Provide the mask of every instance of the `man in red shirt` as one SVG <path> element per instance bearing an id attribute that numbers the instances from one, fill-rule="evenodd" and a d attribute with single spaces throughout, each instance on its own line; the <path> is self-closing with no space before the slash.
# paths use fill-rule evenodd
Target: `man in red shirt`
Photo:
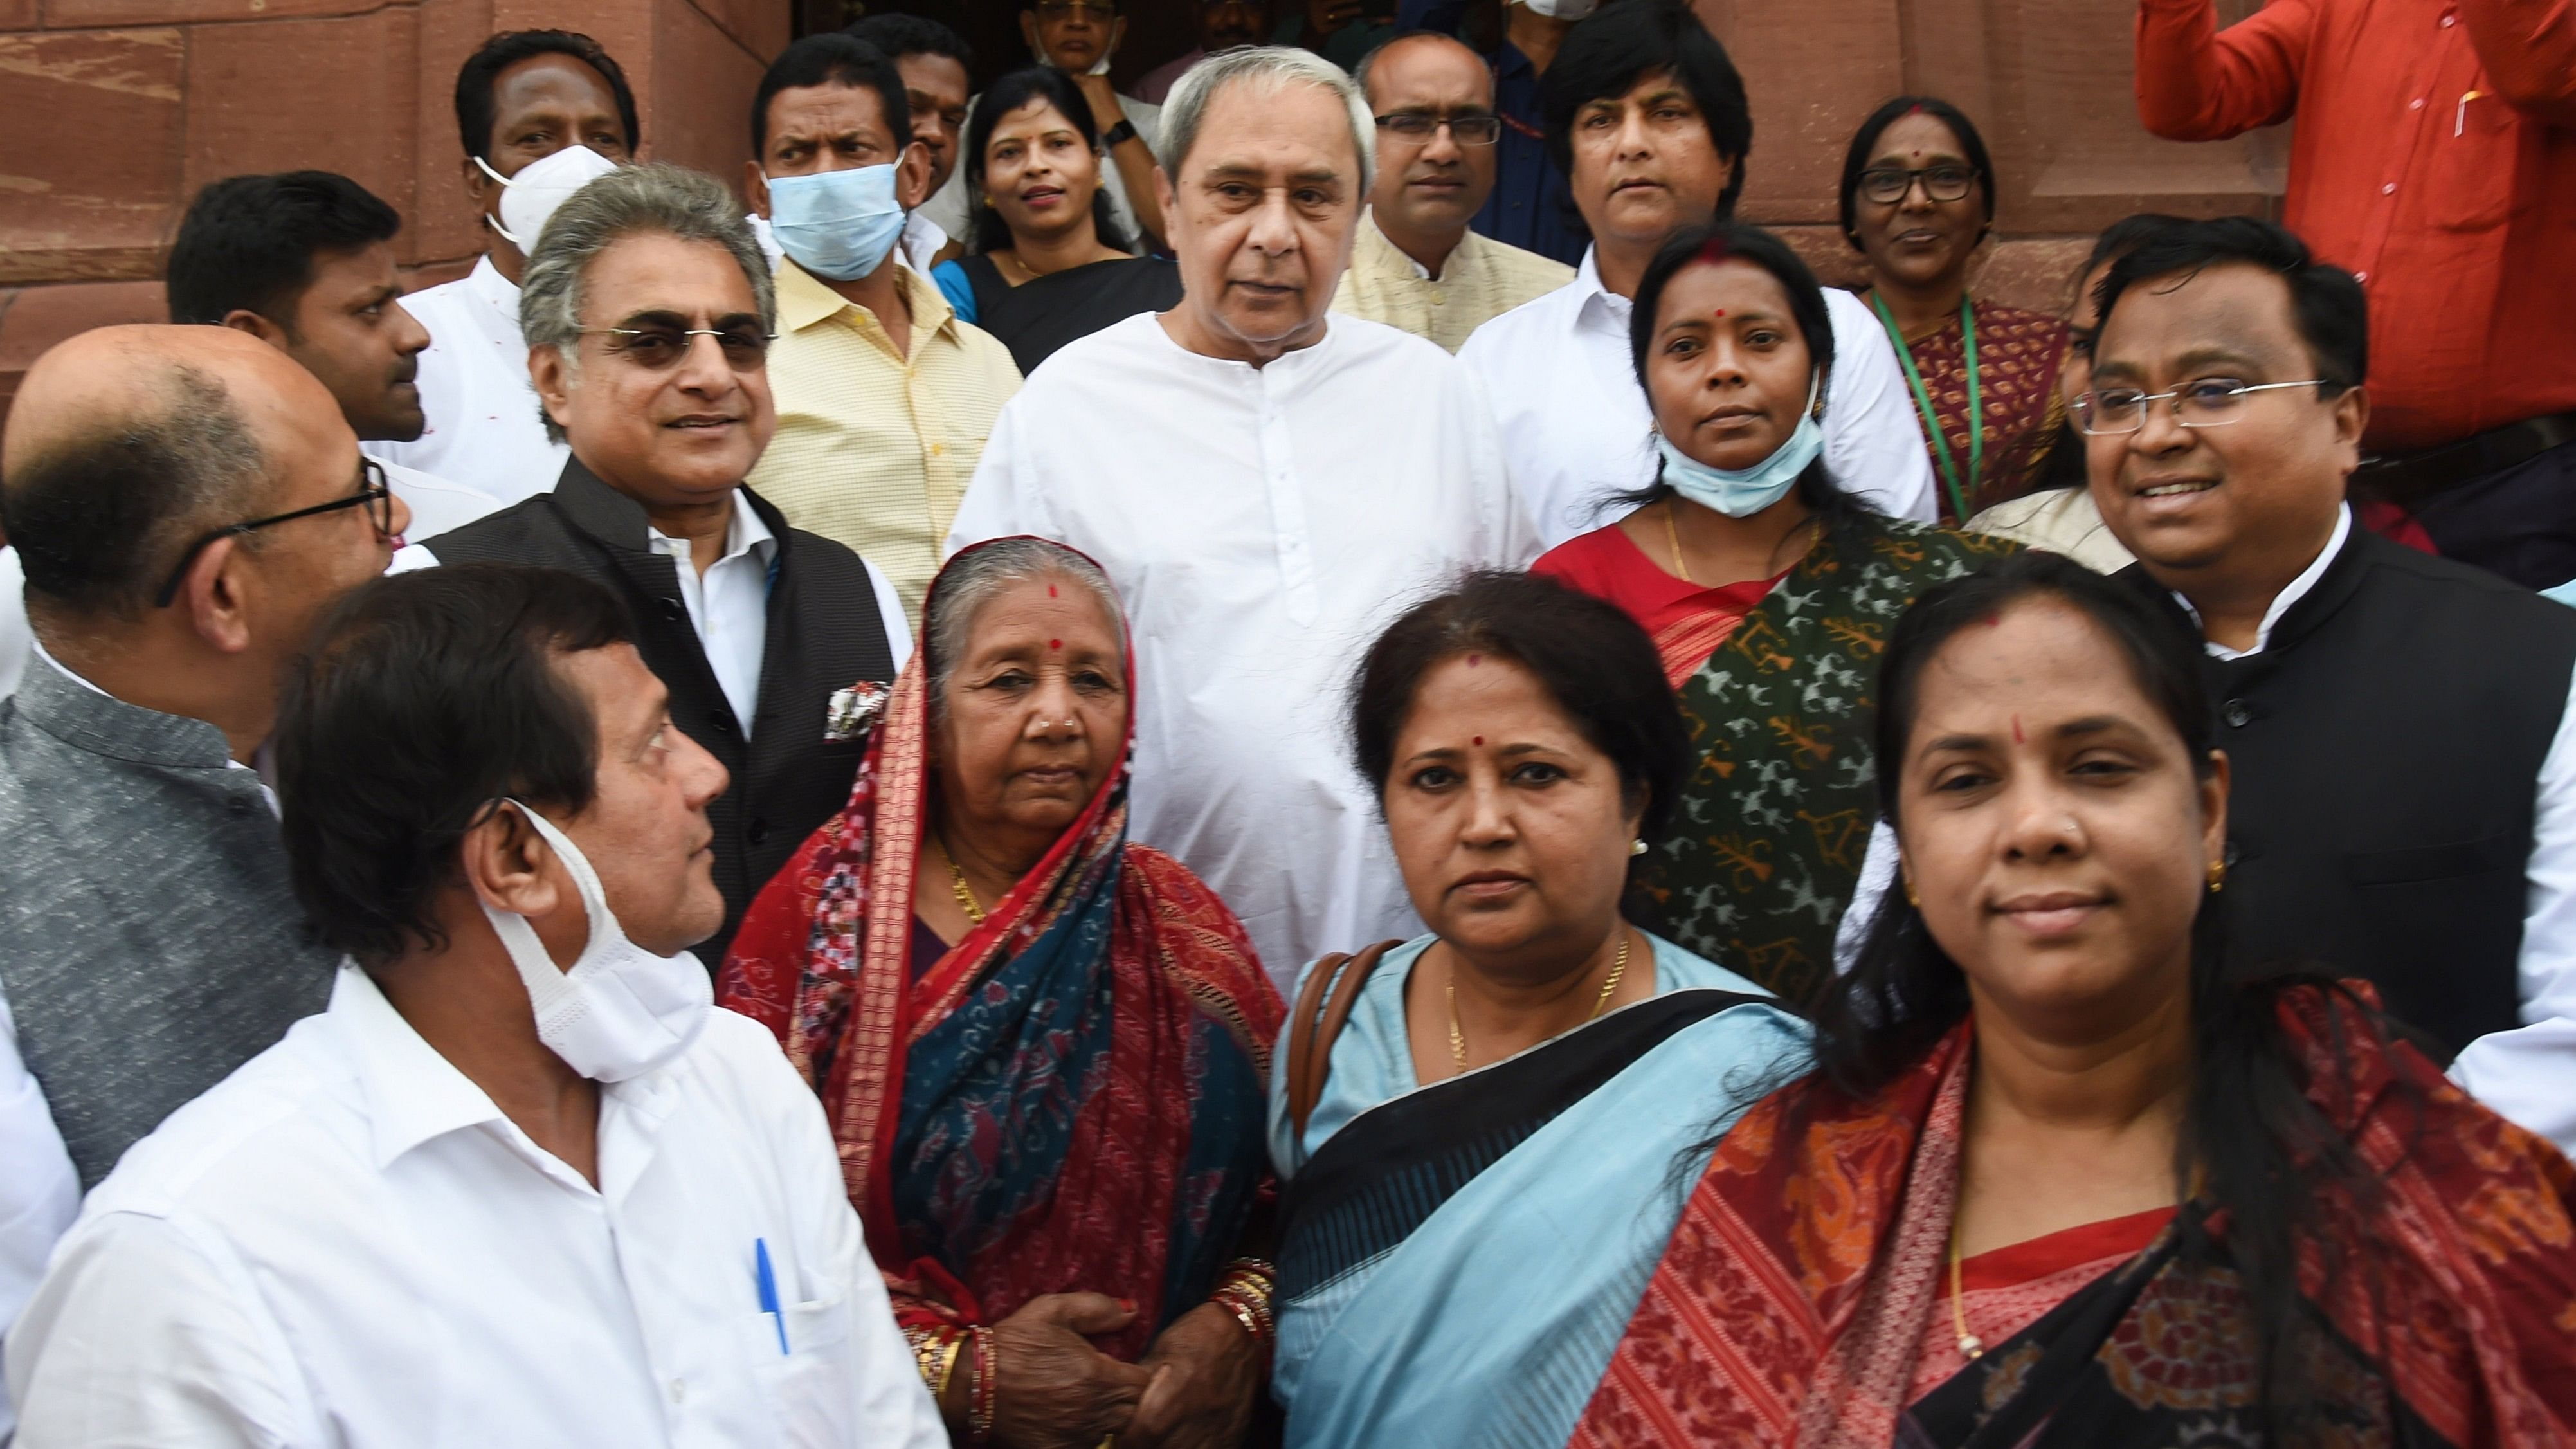
<path id="1" fill-rule="evenodd" d="M 2576 579 L 2576 7 L 2563 0 L 2279 0 L 2220 32 L 2211 0 L 2140 0 L 2136 84 L 2143 124 L 2170 140 L 2213 140 L 2296 119 L 2284 220 L 2324 258 L 2355 273 L 2367 290 L 2374 347 L 2369 458 L 2353 479 L 2354 490 L 2411 507 L 2444 552 L 2537 588 Z"/>

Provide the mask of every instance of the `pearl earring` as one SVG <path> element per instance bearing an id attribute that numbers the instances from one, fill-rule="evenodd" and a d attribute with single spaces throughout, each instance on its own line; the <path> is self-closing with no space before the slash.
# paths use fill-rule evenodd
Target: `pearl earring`
<path id="1" fill-rule="evenodd" d="M 1644 855 L 1648 850 L 1648 844 L 1641 837 L 1632 841 L 1631 852 L 1632 857 Z"/>

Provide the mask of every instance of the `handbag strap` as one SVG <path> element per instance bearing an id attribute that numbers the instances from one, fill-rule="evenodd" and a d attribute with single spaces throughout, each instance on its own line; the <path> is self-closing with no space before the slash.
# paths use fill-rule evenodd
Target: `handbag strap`
<path id="1" fill-rule="evenodd" d="M 1403 943 L 1391 939 L 1374 944 L 1355 955 L 1333 954 L 1321 958 L 1309 974 L 1290 1024 L 1287 1103 L 1295 1137 L 1301 1141 L 1309 1118 L 1329 1076 L 1331 1051 L 1366 981 L 1387 952 Z"/>

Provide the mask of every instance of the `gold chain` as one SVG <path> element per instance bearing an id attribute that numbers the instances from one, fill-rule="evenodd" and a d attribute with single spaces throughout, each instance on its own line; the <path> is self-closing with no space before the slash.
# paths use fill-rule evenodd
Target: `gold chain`
<path id="1" fill-rule="evenodd" d="M 1595 1005 L 1585 1021 L 1597 1019 L 1602 1013 L 1621 982 L 1629 957 L 1631 942 L 1629 930 L 1623 922 L 1613 967 L 1596 997 Z M 1466 1068 L 1466 1050 L 1456 1004 L 1454 967 L 1448 974 L 1446 985 L 1449 1036 L 1454 1070 L 1462 1075 Z"/>
<path id="2" fill-rule="evenodd" d="M 1969 1331 L 1964 1311 L 1963 1258 L 1960 1234 L 1954 1217 L 1950 1246 L 1950 1281 L 1954 1323 L 1959 1351 L 1965 1359 L 1974 1360 L 1981 1356 L 1983 1349 L 1981 1340 Z"/>
<path id="3" fill-rule="evenodd" d="M 979 904 L 968 883 L 964 872 L 942 840 L 940 844 L 942 853 L 947 859 L 955 899 L 972 923 L 979 926 L 985 922 L 988 913 Z"/>
<path id="4" fill-rule="evenodd" d="M 1678 535 L 1676 516 L 1679 503 L 1679 498 L 1666 498 L 1663 517 L 1676 574 L 1686 582 L 1695 583 L 1686 564 Z"/>

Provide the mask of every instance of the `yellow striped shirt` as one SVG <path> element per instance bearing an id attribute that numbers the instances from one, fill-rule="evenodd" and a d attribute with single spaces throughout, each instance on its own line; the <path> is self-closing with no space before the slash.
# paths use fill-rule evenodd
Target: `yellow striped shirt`
<path id="1" fill-rule="evenodd" d="M 1021 378 L 1006 348 L 989 334 L 958 319 L 935 285 L 893 260 L 912 313 L 911 356 L 904 359 L 872 312 L 849 302 L 790 260 L 781 260 L 776 277 L 779 328 L 767 365 L 777 413 L 776 435 L 748 481 L 796 526 L 838 540 L 878 566 L 899 593 L 910 621 L 918 624 L 925 591 L 940 562 L 941 547 L 1001 408 L 1019 389 Z"/>

